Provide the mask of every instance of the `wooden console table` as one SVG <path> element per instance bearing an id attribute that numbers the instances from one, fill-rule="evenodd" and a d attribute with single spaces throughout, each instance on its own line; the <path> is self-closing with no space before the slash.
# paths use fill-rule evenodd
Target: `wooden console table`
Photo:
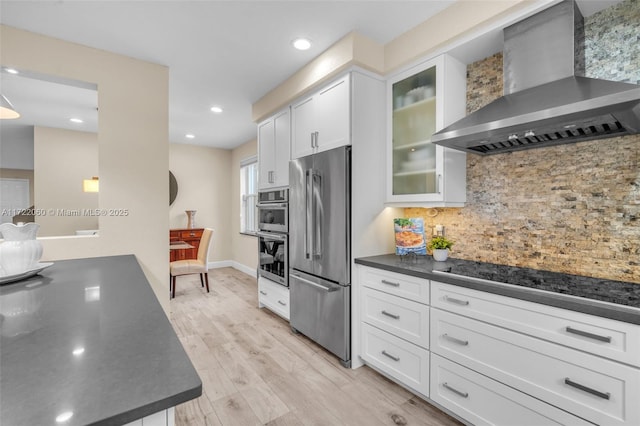
<path id="1" fill-rule="evenodd" d="M 204 228 L 196 228 L 192 229 L 170 229 L 170 243 L 173 242 L 182 241 L 194 247 L 193 248 L 185 249 L 180 249 L 170 250 L 170 261 L 189 259 L 196 259 L 198 251 L 200 240 L 202 236 Z"/>

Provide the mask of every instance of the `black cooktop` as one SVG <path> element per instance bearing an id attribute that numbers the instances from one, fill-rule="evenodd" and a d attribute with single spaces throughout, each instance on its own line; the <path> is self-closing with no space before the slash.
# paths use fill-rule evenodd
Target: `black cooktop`
<path id="1" fill-rule="evenodd" d="M 504 283 L 562 294 L 570 295 L 635 307 L 640 307 L 640 284 L 588 277 L 540 270 L 449 258 L 446 262 L 432 262 L 432 271 L 491 281 L 500 283 Z"/>

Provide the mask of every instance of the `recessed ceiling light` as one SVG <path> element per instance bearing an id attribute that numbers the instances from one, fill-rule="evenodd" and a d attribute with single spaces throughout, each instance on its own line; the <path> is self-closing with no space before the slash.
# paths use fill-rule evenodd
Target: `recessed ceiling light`
<path id="1" fill-rule="evenodd" d="M 11 68 L 5 68 L 5 70 L 7 73 L 14 74 L 19 74 L 19 71 L 15 69 Z"/>
<path id="2" fill-rule="evenodd" d="M 211 106 L 211 111 L 215 113 L 222 113 L 223 111 L 223 109 L 221 107 L 217 106 L 213 106 L 212 108 Z"/>
<path id="3" fill-rule="evenodd" d="M 295 48 L 299 50 L 308 50 L 311 46 L 311 42 L 309 39 L 303 38 L 298 38 L 292 41 L 292 43 Z"/>
<path id="4" fill-rule="evenodd" d="M 68 121 L 79 124 L 85 122 L 82 119 L 78 118 L 72 118 Z"/>
<path id="5" fill-rule="evenodd" d="M 195 135 L 193 134 L 186 134 L 185 137 L 189 139 L 194 139 L 195 137 Z"/>

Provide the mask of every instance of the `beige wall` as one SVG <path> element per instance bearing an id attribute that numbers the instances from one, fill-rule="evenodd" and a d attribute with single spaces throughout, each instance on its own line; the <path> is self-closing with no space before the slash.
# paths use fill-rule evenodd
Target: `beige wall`
<path id="1" fill-rule="evenodd" d="M 109 209 L 129 209 L 129 216 L 104 216 L 99 218 L 100 236 L 91 238 L 73 237 L 43 239 L 43 260 L 54 260 L 134 253 L 166 312 L 169 305 L 167 282 L 169 256 L 167 245 L 169 219 L 166 213 L 168 196 L 168 68 L 158 65 L 9 27 L 2 25 L 0 29 L 1 65 L 94 83 L 98 85 L 99 131 L 100 208 Z"/>
<path id="2" fill-rule="evenodd" d="M 170 144 L 169 155 L 169 168 L 176 178 L 178 185 L 178 194 L 173 204 L 169 209 L 170 228 L 185 228 L 187 224 L 187 218 L 185 210 L 196 210 L 195 222 L 197 227 L 208 227 L 214 229 L 214 240 L 209 259 L 210 262 L 226 261 L 232 258 L 231 240 L 232 236 L 230 210 L 229 202 L 232 192 L 230 176 L 232 176 L 231 151 L 229 150 L 182 144 Z"/>
<path id="3" fill-rule="evenodd" d="M 40 225 L 38 236 L 52 236 L 75 235 L 76 230 L 98 229 L 98 216 L 85 215 L 83 210 L 88 209 L 94 210 L 98 208 L 99 193 L 83 193 L 82 181 L 98 175 L 98 134 L 70 130 L 40 127 L 34 127 L 34 196 L 37 203 L 36 208 L 49 212 L 45 215 L 37 215 L 34 221 Z"/>
<path id="4" fill-rule="evenodd" d="M 243 159 L 257 155 L 257 140 L 254 139 L 234 149 L 231 155 L 231 191 L 230 206 L 231 216 L 230 221 L 231 234 L 232 257 L 235 266 L 247 272 L 256 271 L 258 259 L 257 237 L 240 234 L 240 213 L 241 201 L 239 196 L 240 192 L 240 163 Z"/>

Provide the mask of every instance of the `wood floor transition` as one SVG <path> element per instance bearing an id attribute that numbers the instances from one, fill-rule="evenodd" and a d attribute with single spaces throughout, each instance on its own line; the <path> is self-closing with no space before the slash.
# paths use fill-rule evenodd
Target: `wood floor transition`
<path id="1" fill-rule="evenodd" d="M 176 426 L 222 425 L 228 426 L 268 425 L 273 426 L 324 425 L 372 426 L 379 425 L 407 425 L 446 426 L 461 425 L 456 420 L 365 366 L 355 370 L 344 369 L 334 356 L 303 336 L 292 334 L 288 322 L 267 310 L 258 308 L 256 280 L 232 268 L 223 268 L 210 271 L 210 294 L 202 288 L 197 275 L 180 277 L 176 287 L 176 298 L 170 301 L 172 323 L 203 382 L 203 396 L 176 407 Z"/>

